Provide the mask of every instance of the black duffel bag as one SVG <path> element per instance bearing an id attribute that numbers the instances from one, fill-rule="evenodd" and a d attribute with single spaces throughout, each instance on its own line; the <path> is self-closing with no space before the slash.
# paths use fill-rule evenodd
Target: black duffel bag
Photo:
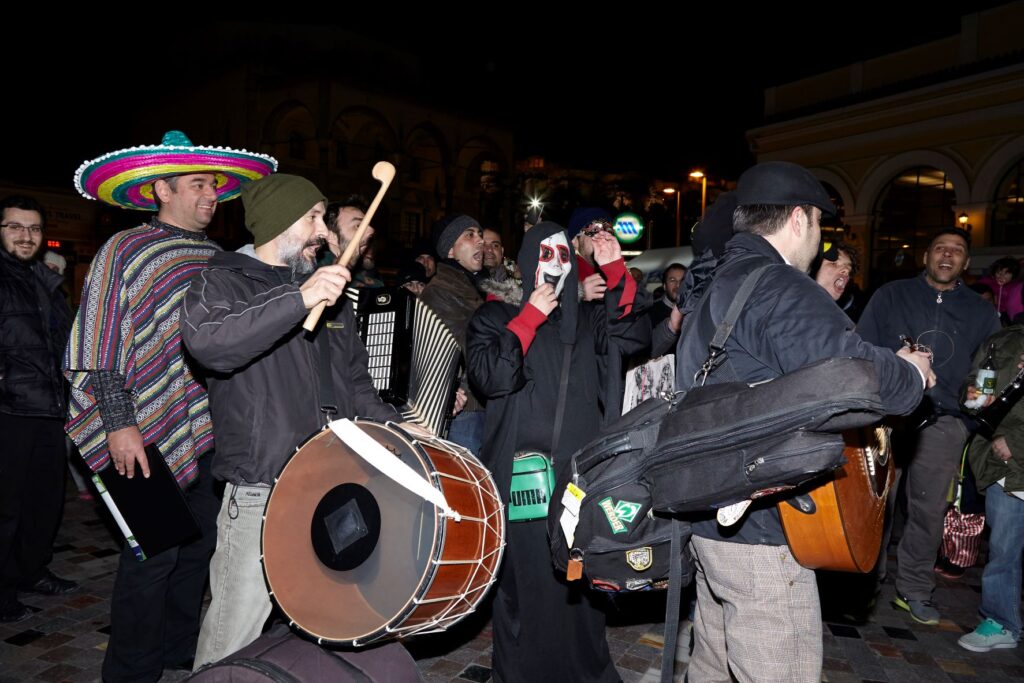
<path id="1" fill-rule="evenodd" d="M 640 476 L 650 486 L 652 508 L 667 512 L 686 512 L 714 509 L 796 486 L 843 464 L 843 430 L 875 424 L 885 415 L 874 365 L 865 359 L 840 358 L 823 360 L 777 378 L 752 385 L 740 382 L 723 383 L 692 389 L 665 414 L 650 456 L 644 458 Z"/>

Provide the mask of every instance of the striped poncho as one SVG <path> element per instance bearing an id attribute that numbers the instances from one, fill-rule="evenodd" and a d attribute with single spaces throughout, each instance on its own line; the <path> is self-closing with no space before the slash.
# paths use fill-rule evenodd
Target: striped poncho
<path id="1" fill-rule="evenodd" d="M 125 378 L 125 389 L 134 400 L 136 422 L 145 444 L 156 444 L 180 485 L 185 486 L 196 477 L 196 457 L 213 448 L 213 434 L 206 391 L 194 378 L 184 358 L 179 327 L 179 307 L 193 275 L 202 270 L 219 247 L 202 233 L 186 231 L 153 220 L 151 224 L 117 233 L 99 250 L 90 267 L 64 359 L 65 373 L 72 385 L 66 433 L 74 440 L 91 469 L 97 471 L 106 466 L 110 459 L 103 423 L 91 381 L 90 370 L 114 370 Z"/>

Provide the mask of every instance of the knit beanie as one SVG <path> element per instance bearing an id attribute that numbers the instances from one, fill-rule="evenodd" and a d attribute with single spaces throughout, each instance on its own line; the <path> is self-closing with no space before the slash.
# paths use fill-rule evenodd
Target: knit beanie
<path id="1" fill-rule="evenodd" d="M 254 246 L 258 247 L 269 242 L 285 231 L 319 202 L 326 203 L 326 199 L 313 183 L 303 177 L 276 173 L 246 184 L 243 188 L 241 194 L 245 212 L 245 226 L 254 235 Z"/>
<path id="2" fill-rule="evenodd" d="M 440 233 L 438 237 L 436 250 L 439 258 L 443 259 L 447 258 L 450 251 L 461 234 L 467 229 L 473 227 L 481 228 L 480 224 L 474 219 L 466 215 L 457 215 L 449 221 Z"/>

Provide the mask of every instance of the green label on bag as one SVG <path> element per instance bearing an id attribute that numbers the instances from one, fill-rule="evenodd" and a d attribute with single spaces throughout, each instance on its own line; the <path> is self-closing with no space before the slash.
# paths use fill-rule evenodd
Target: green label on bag
<path id="1" fill-rule="evenodd" d="M 598 501 L 598 504 L 603 511 L 614 534 L 624 533 L 628 531 L 626 524 L 633 522 L 642 507 L 641 504 L 628 501 L 619 501 L 616 505 L 610 497 Z"/>
<path id="2" fill-rule="evenodd" d="M 627 528 L 618 517 L 616 510 L 611 498 L 610 497 L 599 501 L 599 505 L 603 511 L 612 530 L 616 534 L 627 532 Z"/>
<path id="3" fill-rule="evenodd" d="M 626 501 L 619 501 L 615 506 L 614 510 L 618 519 L 628 524 L 633 522 L 642 505 L 637 503 Z"/>

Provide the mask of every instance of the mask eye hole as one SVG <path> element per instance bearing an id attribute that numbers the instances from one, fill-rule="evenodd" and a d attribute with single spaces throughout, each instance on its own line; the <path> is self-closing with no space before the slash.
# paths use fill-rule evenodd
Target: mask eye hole
<path id="1" fill-rule="evenodd" d="M 554 250 L 549 245 L 541 244 L 540 247 L 540 256 L 539 258 L 540 262 L 546 262 L 551 261 L 554 257 Z"/>
<path id="2" fill-rule="evenodd" d="M 569 251 L 567 246 L 563 245 L 558 245 L 558 251 L 560 262 L 564 264 L 569 262 Z"/>

